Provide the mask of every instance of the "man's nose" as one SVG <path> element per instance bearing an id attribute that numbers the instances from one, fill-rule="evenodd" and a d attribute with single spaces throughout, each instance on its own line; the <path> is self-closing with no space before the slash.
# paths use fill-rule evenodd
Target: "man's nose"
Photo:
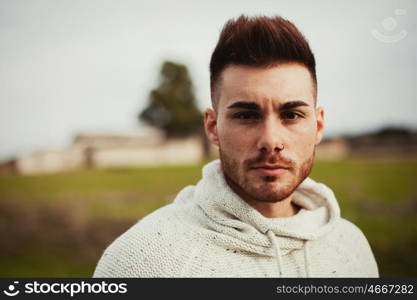
<path id="1" fill-rule="evenodd" d="M 262 125 L 262 128 L 260 129 L 258 142 L 257 146 L 258 150 L 264 153 L 269 153 L 278 152 L 282 151 L 285 147 L 284 136 L 284 128 L 279 119 L 273 116 L 266 118 Z"/>

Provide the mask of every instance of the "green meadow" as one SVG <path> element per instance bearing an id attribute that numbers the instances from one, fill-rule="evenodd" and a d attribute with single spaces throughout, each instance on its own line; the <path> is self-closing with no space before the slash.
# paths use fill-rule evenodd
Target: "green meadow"
<path id="1" fill-rule="evenodd" d="M 2 239 L 0 246 L 0 277 L 91 277 L 104 248 L 123 232 L 144 216 L 171 201 L 184 186 L 197 183 L 201 175 L 201 164 L 193 166 L 159 167 L 119 169 L 99 169 L 50 175 L 34 176 L 0 175 L 0 235 Z M 391 159 L 379 160 L 350 159 L 336 162 L 317 161 L 310 177 L 331 187 L 335 193 L 341 207 L 342 217 L 354 222 L 366 234 L 379 266 L 381 277 L 417 276 L 417 183 L 417 159 Z"/>

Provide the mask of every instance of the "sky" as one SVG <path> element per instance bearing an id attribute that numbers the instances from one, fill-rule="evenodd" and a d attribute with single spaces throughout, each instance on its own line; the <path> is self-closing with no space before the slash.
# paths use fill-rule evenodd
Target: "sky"
<path id="1" fill-rule="evenodd" d="M 209 75 L 208 64 L 220 31 L 225 22 L 242 14 L 253 15 L 279 15 L 292 21 L 307 38 L 316 57 L 318 84 L 318 103 L 325 109 L 326 137 L 344 134 L 356 134 L 389 126 L 409 126 L 417 130 L 417 1 L 410 0 L 326 1 L 278 1 L 244 1 L 203 1 L 77 0 L 0 0 L 0 160 L 50 149 L 62 149 L 70 145 L 77 134 L 113 133 L 127 133 L 140 131 L 142 127 L 137 120 L 138 113 L 147 105 L 149 91 L 158 86 L 160 65 L 166 60 L 186 64 L 189 69 L 200 109 L 210 108 Z"/>

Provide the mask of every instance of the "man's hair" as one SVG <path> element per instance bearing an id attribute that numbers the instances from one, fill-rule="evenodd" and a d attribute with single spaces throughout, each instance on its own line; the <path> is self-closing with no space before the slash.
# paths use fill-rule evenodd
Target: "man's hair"
<path id="1" fill-rule="evenodd" d="M 219 83 L 221 80 L 221 73 L 228 65 L 241 65 L 257 67 L 270 67 L 275 66 L 281 63 L 295 62 L 304 65 L 310 73 L 313 81 L 314 96 L 316 99 L 317 91 L 317 81 L 315 67 L 315 59 L 313 54 L 306 39 L 293 23 L 279 16 L 269 17 L 264 16 L 250 17 L 242 15 L 236 19 L 230 19 L 225 25 L 222 30 L 217 44 L 211 57 L 210 66 L 210 83 L 212 103 L 213 107 L 217 108 Z"/>

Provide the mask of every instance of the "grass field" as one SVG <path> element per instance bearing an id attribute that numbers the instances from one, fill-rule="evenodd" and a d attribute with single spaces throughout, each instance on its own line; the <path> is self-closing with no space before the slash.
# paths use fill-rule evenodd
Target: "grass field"
<path id="1" fill-rule="evenodd" d="M 159 207 L 172 201 L 180 189 L 199 180 L 201 172 L 201 165 L 191 166 L 96 170 L 42 176 L 28 176 L 0 175 L 0 235 L 2 239 L 0 246 L 0 277 L 90 277 L 104 248 L 119 235 L 141 218 Z M 341 206 L 342 216 L 358 225 L 368 238 L 377 260 L 382 277 L 405 276 L 417 276 L 417 188 L 417 159 L 409 160 L 368 160 L 353 159 L 339 162 L 317 162 L 313 170 L 311 177 L 326 184 L 333 189 Z"/>

